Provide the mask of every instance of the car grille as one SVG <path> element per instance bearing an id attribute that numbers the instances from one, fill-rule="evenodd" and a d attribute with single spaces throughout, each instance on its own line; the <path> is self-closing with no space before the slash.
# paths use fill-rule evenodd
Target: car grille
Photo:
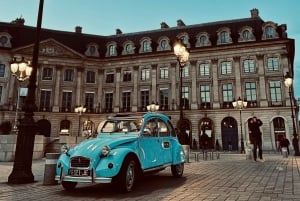
<path id="1" fill-rule="evenodd" d="M 86 168 L 84 167 L 89 167 L 90 163 L 90 159 L 89 158 L 81 157 L 73 157 L 71 160 L 71 167 L 81 167 Z"/>

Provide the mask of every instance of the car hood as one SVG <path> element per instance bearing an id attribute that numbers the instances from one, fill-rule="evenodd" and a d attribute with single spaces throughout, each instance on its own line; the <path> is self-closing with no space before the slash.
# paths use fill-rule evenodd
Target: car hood
<path id="1" fill-rule="evenodd" d="M 77 156 L 83 156 L 91 158 L 98 157 L 99 157 L 100 154 L 102 150 L 102 147 L 106 145 L 110 147 L 110 149 L 113 149 L 119 146 L 126 146 L 126 144 L 131 143 L 136 141 L 138 137 L 136 136 L 127 136 L 121 135 L 123 136 L 117 135 L 104 135 L 106 136 L 102 136 L 95 138 L 86 140 L 75 146 L 71 152 L 70 153 L 72 157 Z"/>

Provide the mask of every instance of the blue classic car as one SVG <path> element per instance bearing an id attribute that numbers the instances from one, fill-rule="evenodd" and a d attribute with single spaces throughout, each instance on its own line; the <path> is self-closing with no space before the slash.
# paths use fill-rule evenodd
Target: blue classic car
<path id="1" fill-rule="evenodd" d="M 167 167 L 171 167 L 171 172 L 174 177 L 181 177 L 183 173 L 184 167 L 185 157 L 183 149 L 177 138 L 174 127 L 172 125 L 169 117 L 163 114 L 150 112 L 140 116 L 118 115 L 110 117 L 102 124 L 96 137 L 84 140 L 73 148 L 70 149 L 67 145 L 63 145 L 61 154 L 57 162 L 56 173 L 55 180 L 59 181 L 66 190 L 73 190 L 78 182 L 87 183 L 112 183 L 117 185 L 119 190 L 124 192 L 128 192 L 132 190 L 137 178 L 143 174 L 157 172 L 163 170 Z"/>

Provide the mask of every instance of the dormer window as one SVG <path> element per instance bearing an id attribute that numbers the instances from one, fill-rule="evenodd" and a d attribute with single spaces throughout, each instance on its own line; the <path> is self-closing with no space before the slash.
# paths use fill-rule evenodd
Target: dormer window
<path id="1" fill-rule="evenodd" d="M 269 39 L 274 38 L 274 28 L 270 26 L 267 26 L 266 29 L 266 38 Z"/>
<path id="2" fill-rule="evenodd" d="M 87 45 L 87 50 L 86 48 L 85 54 L 86 56 L 95 57 L 99 57 L 98 45 L 94 43 L 91 43 Z"/>
<path id="3" fill-rule="evenodd" d="M 109 48 L 109 56 L 114 56 L 115 54 L 115 46 L 114 45 L 110 45 Z"/>
<path id="4" fill-rule="evenodd" d="M 6 47 L 11 48 L 11 41 L 10 41 L 12 37 L 7 33 L 6 32 L 2 32 L 2 34 L 0 31 L 0 47 Z"/>
<path id="5" fill-rule="evenodd" d="M 106 47 L 107 47 L 106 56 L 107 57 L 117 56 L 117 43 L 115 42 L 111 42 L 107 44 Z"/>
<path id="6" fill-rule="evenodd" d="M 123 46 L 122 55 L 134 54 L 135 53 L 134 49 L 135 51 L 134 43 L 131 41 L 127 41 L 123 43 Z"/>
<path id="7" fill-rule="evenodd" d="M 224 31 L 222 32 L 221 32 L 220 36 L 221 44 L 228 43 L 229 41 L 229 36 L 228 32 Z"/>
<path id="8" fill-rule="evenodd" d="M 225 27 L 222 28 L 217 31 L 218 35 L 218 39 L 217 44 L 219 45 L 232 43 L 232 39 L 230 35 L 231 33 L 229 28 Z"/>
<path id="9" fill-rule="evenodd" d="M 271 39 L 275 39 L 279 37 L 279 36 L 276 30 L 277 26 L 277 25 L 272 22 L 267 22 L 269 23 L 265 23 L 262 28 L 263 30 L 262 40 Z"/>
<path id="10" fill-rule="evenodd" d="M 144 41 L 143 44 L 143 52 L 150 52 L 151 46 L 150 47 L 150 42 L 148 41 Z"/>

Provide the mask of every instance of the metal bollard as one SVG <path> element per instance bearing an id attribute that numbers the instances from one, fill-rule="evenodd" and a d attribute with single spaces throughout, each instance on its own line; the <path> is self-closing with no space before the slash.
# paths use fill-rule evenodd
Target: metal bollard
<path id="1" fill-rule="evenodd" d="M 44 174 L 44 180 L 43 184 L 46 185 L 52 185 L 59 184 L 57 183 L 59 182 L 55 181 L 56 169 L 57 160 L 60 155 L 60 153 L 46 153 L 46 158 Z"/>
<path id="2" fill-rule="evenodd" d="M 186 158 L 186 162 L 189 163 L 190 153 L 190 145 L 182 145 L 184 153 Z"/>
<path id="3" fill-rule="evenodd" d="M 287 149 L 286 147 L 282 147 L 282 154 L 283 158 L 288 158 L 288 154 Z"/>

